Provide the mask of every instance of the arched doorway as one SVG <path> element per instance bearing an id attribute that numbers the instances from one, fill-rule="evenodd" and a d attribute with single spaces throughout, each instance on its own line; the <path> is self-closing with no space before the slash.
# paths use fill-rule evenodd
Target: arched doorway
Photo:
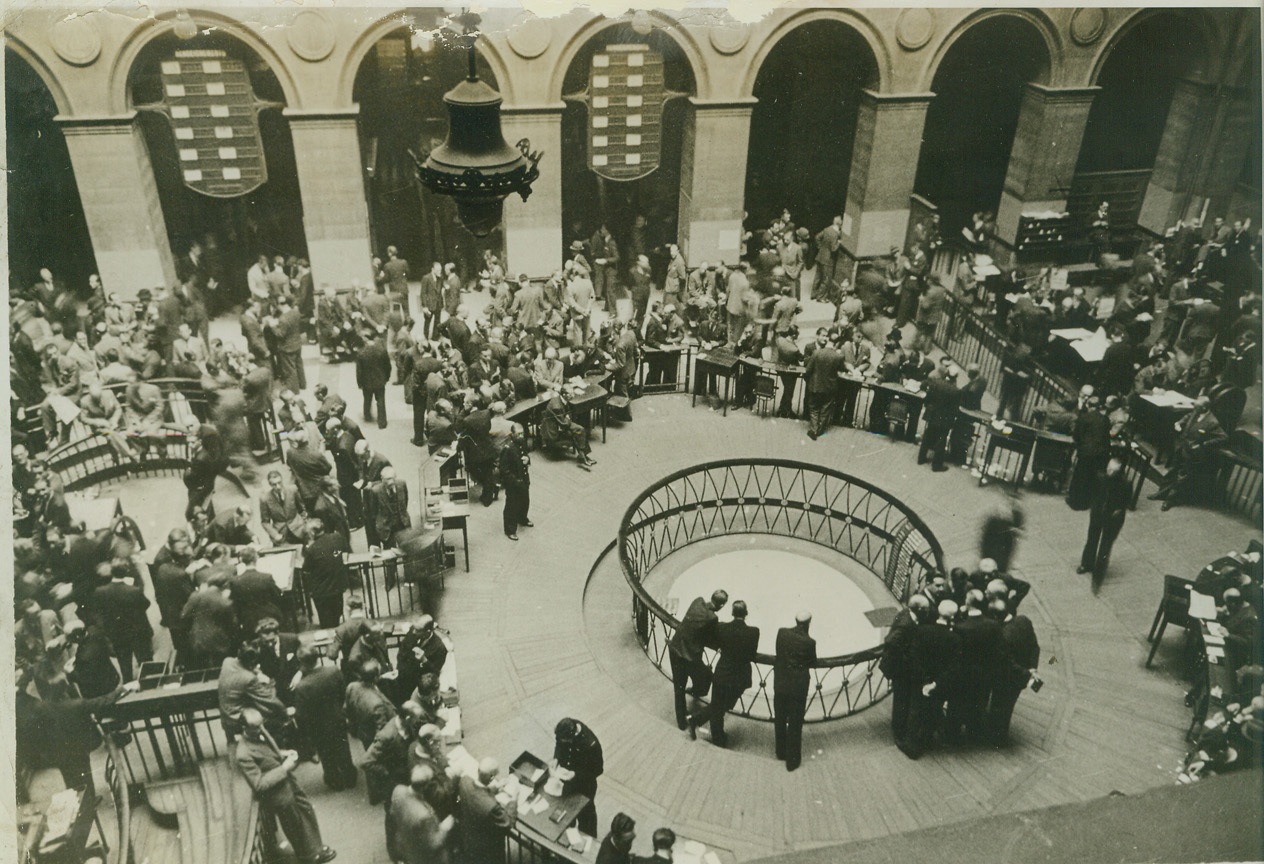
<path id="1" fill-rule="evenodd" d="M 1158 11 L 1136 24 L 1111 48 L 1094 83 L 1101 88 L 1094 99 L 1085 128 L 1067 209 L 1078 222 L 1086 222 L 1102 200 L 1110 202 L 1112 232 L 1117 236 L 1132 229 L 1137 222 L 1179 82 L 1186 77 L 1204 74 L 1205 46 L 1200 31 L 1186 15 Z M 1196 101 L 1187 107 L 1197 111 Z"/>
<path id="2" fill-rule="evenodd" d="M 878 85 L 878 66 L 871 47 L 857 31 L 841 21 L 815 20 L 796 27 L 777 42 L 759 69 L 754 88 L 757 103 L 752 113 L 745 193 L 750 226 L 766 226 L 785 209 L 789 209 L 796 223 L 817 230 L 844 211 L 851 169 L 852 155 L 862 90 Z"/>
<path id="3" fill-rule="evenodd" d="M 283 117 L 284 93 L 273 71 L 252 49 L 222 30 L 203 29 L 194 37 L 183 41 L 168 33 L 144 45 L 129 72 L 128 93 L 131 106 L 146 106 L 165 100 L 161 65 L 174 57 L 176 51 L 221 51 L 244 64 L 256 99 L 277 104 L 258 113 L 258 121 L 267 167 L 267 181 L 253 191 L 231 198 L 207 196 L 187 186 L 180 154 L 170 121 L 158 112 L 140 110 L 137 117 L 147 148 L 173 254 L 180 259 L 195 241 L 203 245 L 211 275 L 220 283 L 220 306 L 226 307 L 247 297 L 245 274 L 258 255 L 306 257 L 307 252 L 299 185 L 288 121 Z"/>
<path id="4" fill-rule="evenodd" d="M 957 235 L 969 222 L 973 213 L 981 211 L 995 214 L 1002 193 L 1026 83 L 1047 80 L 1050 59 L 1044 39 L 1032 23 L 1014 15 L 992 15 L 970 26 L 948 49 L 937 69 L 930 89 L 936 94 L 929 104 L 914 190 L 939 208 L 943 236 Z"/>
<path id="5" fill-rule="evenodd" d="M 688 99 L 675 97 L 663 105 L 659 166 L 650 174 L 635 180 L 615 181 L 602 178 L 589 168 L 588 137 L 588 107 L 579 101 L 568 101 L 562 117 L 562 153 L 557 165 L 562 174 L 563 258 L 571 257 L 564 248 L 575 240 L 588 241 L 604 220 L 623 253 L 622 267 L 632 263 L 630 239 L 636 216 L 645 217 L 645 243 L 656 272 L 666 264 L 664 244 L 678 242 L 681 159 L 685 124 L 692 122 Z M 690 61 L 678 43 L 659 27 L 642 36 L 627 22 L 611 25 L 592 36 L 577 53 L 565 71 L 563 94 L 577 94 L 587 89 L 594 55 L 616 45 L 644 44 L 662 57 L 665 90 L 686 95 L 696 95 L 696 81 Z"/>
<path id="6" fill-rule="evenodd" d="M 78 291 L 86 291 L 88 277 L 96 271 L 96 264 L 74 172 L 64 137 L 54 119 L 58 112 L 53 96 L 35 70 L 8 47 L 5 51 L 5 82 L 7 182 L 8 250 L 11 289 L 24 288 L 38 280 L 38 270 L 48 266 L 57 280 Z"/>
<path id="7" fill-rule="evenodd" d="M 395 245 L 417 279 L 435 261 L 454 262 L 465 280 L 473 279 L 482 268 L 485 249 L 503 255 L 503 227 L 484 237 L 476 237 L 461 225 L 453 199 L 429 191 L 418 183 L 410 150 L 422 158 L 446 139 L 449 115 L 442 96 L 464 78 L 468 70 L 466 51 L 439 26 L 446 13 L 439 9 L 414 10 L 413 27 L 403 26 L 385 35 L 369 50 L 357 71 L 352 96 L 359 106 L 358 125 L 369 205 L 371 237 L 375 254 L 385 256 L 386 246 Z M 478 77 L 497 88 L 496 78 L 480 53 L 477 58 Z"/>

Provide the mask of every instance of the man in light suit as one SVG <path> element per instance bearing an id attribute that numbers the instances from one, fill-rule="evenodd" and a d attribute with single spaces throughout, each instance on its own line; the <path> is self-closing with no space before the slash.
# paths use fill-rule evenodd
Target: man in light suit
<path id="1" fill-rule="evenodd" d="M 511 798 L 503 807 L 496 797 L 502 785 L 497 778 L 499 766 L 495 759 L 488 757 L 479 761 L 477 777 L 462 776 L 459 780 L 460 826 L 464 860 L 473 864 L 502 864 L 505 860 L 505 835 L 517 818 L 517 801 Z"/>
<path id="2" fill-rule="evenodd" d="M 224 730 L 231 735 L 242 733 L 245 722 L 244 712 L 251 709 L 260 715 L 260 722 L 272 726 L 274 732 L 279 731 L 286 719 L 286 708 L 277 696 L 275 683 L 260 671 L 260 653 L 257 647 L 250 643 L 244 643 L 238 651 L 236 657 L 229 657 L 223 660 L 218 681 L 218 698 Z"/>
<path id="3" fill-rule="evenodd" d="M 275 820 L 279 821 L 300 864 L 325 864 L 336 857 L 336 852 L 323 844 L 315 813 L 310 802 L 293 777 L 293 772 L 299 761 L 297 752 L 290 750 L 281 751 L 265 728 L 263 716 L 252 707 L 242 711 L 243 734 L 236 747 L 237 766 L 259 802 L 264 822 L 264 835 L 269 857 L 276 857 Z"/>
<path id="4" fill-rule="evenodd" d="M 830 299 L 833 294 L 837 254 L 841 241 L 842 216 L 835 216 L 831 224 L 825 227 L 815 238 L 817 251 L 815 260 L 816 268 L 812 293 L 812 300 Z"/>
<path id="5" fill-rule="evenodd" d="M 741 696 L 752 684 L 751 665 L 757 652 L 760 633 L 759 628 L 746 625 L 748 611 L 745 601 L 737 600 L 732 605 L 733 620 L 715 624 L 715 641 L 721 655 L 715 669 L 711 702 L 705 709 L 687 718 L 688 732 L 691 739 L 696 739 L 696 728 L 709 721 L 712 743 L 723 748 L 727 740 L 724 728 L 725 714 L 736 705 Z"/>
<path id="6" fill-rule="evenodd" d="M 405 484 L 397 480 L 394 467 L 387 465 L 381 470 L 381 479 L 369 487 L 369 511 L 374 524 L 376 538 L 379 544 L 385 547 L 395 546 L 394 538 L 397 532 L 411 527 L 411 520 L 408 511 L 408 492 Z"/>
<path id="7" fill-rule="evenodd" d="M 425 764 L 420 764 L 412 769 L 408 785 L 396 786 L 391 795 L 386 817 L 387 847 L 391 860 L 404 864 L 448 864 L 446 842 L 456 820 L 450 815 L 440 820 L 431 801 L 435 794 L 437 779 L 433 768 Z"/>
<path id="8" fill-rule="evenodd" d="M 266 477 L 270 491 L 259 498 L 259 510 L 262 526 L 274 545 L 299 544 L 303 542 L 302 533 L 307 514 L 306 510 L 295 489 L 285 486 L 281 473 L 277 471 L 270 471 Z"/>
<path id="9" fill-rule="evenodd" d="M 422 331 L 426 338 L 432 341 L 436 339 L 442 311 L 444 307 L 444 277 L 442 263 L 437 261 L 432 264 L 431 270 L 420 279 L 420 291 L 416 308 L 413 313 L 417 319 L 422 321 Z"/>

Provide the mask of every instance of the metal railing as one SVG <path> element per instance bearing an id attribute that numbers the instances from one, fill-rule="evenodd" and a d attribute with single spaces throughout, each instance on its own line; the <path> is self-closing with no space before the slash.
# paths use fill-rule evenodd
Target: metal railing
<path id="1" fill-rule="evenodd" d="M 632 591 L 634 628 L 643 651 L 665 676 L 670 677 L 668 645 L 680 622 L 650 595 L 642 583 L 659 563 L 684 546 L 707 539 L 740 534 L 769 534 L 800 539 L 829 548 L 852 558 L 876 575 L 899 603 L 932 574 L 943 569 L 942 547 L 919 517 L 889 493 L 862 480 L 816 465 L 780 459 L 731 460 L 706 463 L 671 474 L 640 494 L 623 515 L 618 536 L 619 564 Z M 881 645 L 869 649 L 817 660 L 812 669 L 806 722 L 817 722 L 849 716 L 877 702 L 887 694 L 887 683 L 877 667 Z M 759 653 L 754 661 L 755 683 L 741 698 L 733 713 L 755 719 L 773 719 L 771 683 L 775 656 Z M 717 655 L 707 650 L 706 661 L 713 666 Z"/>
<path id="2" fill-rule="evenodd" d="M 113 854 L 113 864 L 133 864 L 133 854 L 130 825 L 131 819 L 131 808 L 129 783 L 119 770 L 121 755 L 119 749 L 112 736 L 105 735 L 106 756 L 104 776 L 112 795 L 117 829 L 117 839 Z"/>

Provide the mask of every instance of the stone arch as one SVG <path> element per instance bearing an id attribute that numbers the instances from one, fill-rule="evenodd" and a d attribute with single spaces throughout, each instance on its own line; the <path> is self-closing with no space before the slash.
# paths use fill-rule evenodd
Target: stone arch
<path id="1" fill-rule="evenodd" d="M 408 12 L 402 7 L 396 11 L 381 17 L 359 34 L 351 45 L 339 76 L 337 96 L 339 105 L 351 105 L 357 74 L 368 52 L 386 35 L 407 25 Z M 503 55 L 493 42 L 484 36 L 476 41 L 476 48 L 487 63 L 496 79 L 496 86 L 506 103 L 512 103 L 512 82 Z"/>
<path id="2" fill-rule="evenodd" d="M 590 40 L 603 30 L 626 23 L 626 19 L 597 17 L 587 22 L 571 35 L 562 49 L 558 61 L 554 66 L 548 93 L 551 102 L 562 102 L 566 75 L 576 58 Z M 661 30 L 678 45 L 689 62 L 696 89 L 694 96 L 700 99 L 707 99 L 711 93 L 707 67 L 700 47 L 693 36 L 676 20 L 656 11 L 649 13 L 655 27 Z"/>
<path id="3" fill-rule="evenodd" d="M 73 115 L 72 105 L 64 89 L 42 58 L 12 33 L 6 33 L 5 46 L 12 50 L 14 54 L 28 65 L 42 81 L 52 96 L 59 115 Z"/>
<path id="4" fill-rule="evenodd" d="M 1214 80 L 1215 56 L 1210 49 L 1217 41 L 1215 27 L 1207 14 L 1198 9 L 1163 7 L 1155 7 L 1138 10 L 1118 24 L 1103 42 L 1093 61 L 1087 85 L 1096 85 L 1100 76 L 1115 48 L 1126 39 L 1138 25 L 1157 16 L 1168 15 L 1179 17 L 1188 21 L 1200 38 L 1199 52 L 1192 60 L 1188 75 L 1192 77 Z"/>
<path id="5" fill-rule="evenodd" d="M 931 93 L 935 77 L 944 59 L 962 35 L 975 25 L 984 20 L 1005 16 L 1016 18 L 1027 23 L 1038 33 L 1046 48 L 1048 63 L 1041 74 L 1035 79 L 1035 83 L 1053 86 L 1060 84 L 1063 73 L 1064 44 L 1056 26 L 1043 10 L 1002 8 L 981 10 L 968 15 L 958 22 L 938 44 L 921 76 L 920 91 Z"/>
<path id="6" fill-rule="evenodd" d="M 302 108 L 299 90 L 289 68 L 271 45 L 241 21 L 217 12 L 199 9 L 187 9 L 188 13 L 200 28 L 214 28 L 239 41 L 248 47 L 267 63 L 283 92 L 287 108 Z M 113 113 L 121 114 L 130 109 L 129 78 L 132 68 L 144 47 L 154 39 L 172 31 L 176 14 L 173 10 L 143 20 L 124 42 L 116 56 L 109 78 L 108 103 Z"/>
<path id="7" fill-rule="evenodd" d="M 800 26 L 813 21 L 823 20 L 836 21 L 847 25 L 859 34 L 870 47 L 877 67 L 878 81 L 872 89 L 883 93 L 891 78 L 891 57 L 889 49 L 882 35 L 867 18 L 852 9 L 842 8 L 817 8 L 802 10 L 789 15 L 777 24 L 772 31 L 763 38 L 744 76 L 740 93 L 741 97 L 751 97 L 761 68 L 771 52 L 783 37 Z"/>

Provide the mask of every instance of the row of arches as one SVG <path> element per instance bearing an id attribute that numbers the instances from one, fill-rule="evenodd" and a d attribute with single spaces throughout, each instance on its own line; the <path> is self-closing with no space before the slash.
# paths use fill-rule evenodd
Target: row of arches
<path id="1" fill-rule="evenodd" d="M 859 113 L 865 91 L 882 91 L 891 61 L 871 25 L 849 10 L 817 10 L 786 18 L 760 49 L 749 86 L 754 99 L 745 188 L 746 209 L 757 226 L 789 206 L 799 223 L 816 229 L 845 208 Z M 955 231 L 976 211 L 997 208 L 1026 85 L 1054 81 L 1060 48 L 1055 32 L 1041 14 L 1024 10 L 986 10 L 966 19 L 931 55 L 930 99 L 914 190 L 940 205 L 945 231 Z M 461 77 L 463 65 L 449 45 L 419 46 L 403 20 L 394 16 L 372 26 L 354 44 L 349 98 L 360 107 L 358 123 L 374 249 L 396 244 L 412 261 L 455 260 L 466 271 L 476 268 L 484 250 L 504 243 L 498 235 L 477 241 L 460 230 L 450 201 L 419 190 L 413 181 L 409 149 L 427 150 L 447 129 L 442 94 Z M 1123 170 L 1153 166 L 1176 81 L 1205 71 L 1209 61 L 1206 31 L 1181 10 L 1152 10 L 1139 14 L 1111 37 L 1093 76 L 1101 88 L 1088 123 L 1077 171 Z M 257 253 L 304 255 L 302 208 L 288 123 L 278 110 L 260 116 L 271 180 L 249 197 L 227 201 L 203 198 L 179 182 L 177 156 L 160 117 L 140 119 L 173 249 L 179 255 L 194 240 L 205 240 L 242 258 L 224 264 L 240 273 Z M 563 113 L 563 151 L 555 164 L 562 175 L 564 243 L 589 236 L 602 221 L 626 244 L 637 216 L 645 217 L 652 246 L 678 235 L 682 137 L 689 111 L 687 100 L 668 102 L 662 163 L 654 174 L 628 183 L 606 183 L 585 167 L 583 107 L 572 104 Z M 119 55 L 127 65 L 124 100 L 129 107 L 152 99 L 158 59 L 178 47 L 218 47 L 246 61 L 257 95 L 292 106 L 297 92 L 284 67 L 257 39 L 241 37 L 240 26 L 204 28 L 194 40 L 182 42 L 152 20 L 158 30 Z M 647 41 L 664 56 L 668 89 L 694 96 L 708 87 L 696 44 L 679 28 L 657 27 L 644 37 L 624 22 L 594 19 L 553 73 L 559 94 L 583 89 L 590 55 L 611 43 Z M 31 229 L 15 239 L 12 260 L 57 264 L 57 233 Z M 480 73 L 512 101 L 511 84 L 492 44 L 480 41 Z M 52 195 L 69 209 L 76 194 L 68 158 L 52 155 L 68 178 Z M 58 92 L 46 89 L 39 101 L 46 121 L 58 107 Z M 26 52 L 11 42 L 5 65 L 25 66 Z M 422 28 L 437 24 L 440 10 L 413 12 Z M 36 64 L 16 78 L 31 90 L 41 71 Z M 9 165 L 22 172 L 11 148 Z"/>

